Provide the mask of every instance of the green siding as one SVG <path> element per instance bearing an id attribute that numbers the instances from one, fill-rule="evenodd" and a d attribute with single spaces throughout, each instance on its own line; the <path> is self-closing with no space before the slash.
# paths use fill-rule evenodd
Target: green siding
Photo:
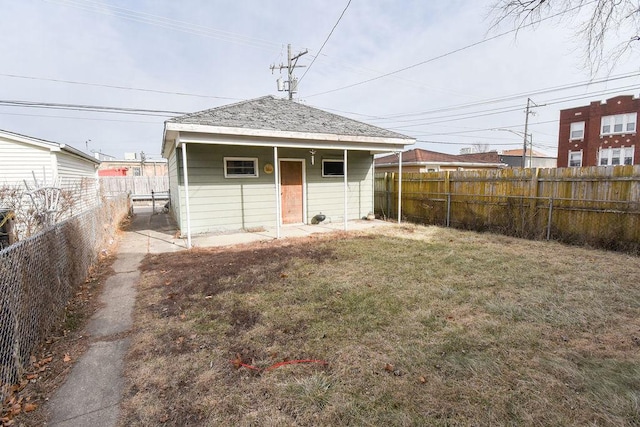
<path id="1" fill-rule="evenodd" d="M 192 233 L 199 233 L 276 226 L 276 203 L 274 175 L 265 173 L 264 166 L 268 163 L 273 164 L 273 147 L 220 146 L 189 144 L 187 150 L 191 224 Z M 321 212 L 334 222 L 342 222 L 344 214 L 343 178 L 322 178 L 321 173 L 322 158 L 342 159 L 342 151 L 316 150 L 314 165 L 311 165 L 309 149 L 278 149 L 279 159 L 305 159 L 306 178 L 307 220 Z M 348 152 L 348 189 L 349 219 L 361 218 L 373 209 L 373 181 L 372 166 L 373 156 L 367 152 Z M 181 151 L 177 151 L 169 158 L 170 181 L 172 196 L 178 195 L 179 199 L 173 202 L 181 229 L 186 232 L 186 206 L 184 202 L 184 186 L 182 176 Z M 258 158 L 259 177 L 255 178 L 224 178 L 223 157 L 245 157 Z M 178 186 L 179 192 L 173 189 Z"/>

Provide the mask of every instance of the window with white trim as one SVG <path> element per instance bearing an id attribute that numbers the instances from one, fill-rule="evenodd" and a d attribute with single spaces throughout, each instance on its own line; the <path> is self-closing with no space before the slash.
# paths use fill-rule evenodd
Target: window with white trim
<path id="1" fill-rule="evenodd" d="M 568 166 L 571 167 L 581 167 L 582 165 L 582 150 L 578 151 L 569 151 L 568 162 Z"/>
<path id="2" fill-rule="evenodd" d="M 583 139 L 584 139 L 585 122 L 583 121 L 581 122 L 574 122 L 570 124 L 570 140 Z"/>
<path id="3" fill-rule="evenodd" d="M 224 165 L 224 174 L 225 178 L 258 178 L 258 158 L 232 157 L 226 157 L 223 159 Z"/>
<path id="4" fill-rule="evenodd" d="M 630 113 L 626 114 L 621 114 L 617 115 L 603 116 L 601 120 L 601 134 L 604 135 L 618 134 L 631 133 L 635 133 L 636 131 L 637 113 Z"/>
<path id="5" fill-rule="evenodd" d="M 625 165 L 632 165 L 634 160 L 634 146 L 630 147 L 614 148 L 613 147 L 605 148 L 601 148 L 599 152 L 599 165 L 603 166 L 618 165 L 624 164 Z"/>
<path id="6" fill-rule="evenodd" d="M 344 160 L 322 159 L 322 177 L 344 177 Z"/>

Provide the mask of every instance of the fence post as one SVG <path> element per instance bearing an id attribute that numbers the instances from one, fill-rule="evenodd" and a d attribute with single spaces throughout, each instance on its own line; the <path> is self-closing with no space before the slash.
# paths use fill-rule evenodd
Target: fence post
<path id="1" fill-rule="evenodd" d="M 386 202 L 386 206 L 387 218 L 391 218 L 391 190 L 390 185 L 391 185 L 393 181 L 392 174 L 387 172 L 385 172 L 385 184 Z"/>
<path id="2" fill-rule="evenodd" d="M 553 203 L 553 199 L 551 196 L 549 199 L 549 209 L 548 216 L 547 231 L 546 240 L 549 241 L 550 239 L 551 227 L 552 221 Z"/>
<path id="3" fill-rule="evenodd" d="M 447 206 L 446 223 L 446 227 L 450 227 L 450 221 L 451 203 L 451 193 L 447 193 Z"/>
<path id="4" fill-rule="evenodd" d="M 155 206 L 155 194 L 153 189 L 151 190 L 152 204 L 152 215 L 156 213 Z"/>
<path id="5" fill-rule="evenodd" d="M 447 200 L 446 227 L 450 227 L 451 207 L 451 193 L 450 176 L 450 172 L 446 170 L 445 175 L 445 192 L 447 195 Z"/>

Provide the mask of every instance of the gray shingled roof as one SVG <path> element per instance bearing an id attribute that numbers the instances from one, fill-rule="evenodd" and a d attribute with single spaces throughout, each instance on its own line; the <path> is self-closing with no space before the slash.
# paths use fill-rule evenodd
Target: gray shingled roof
<path id="1" fill-rule="evenodd" d="M 414 138 L 404 135 L 295 102 L 287 99 L 280 99 L 273 96 L 263 97 L 180 116 L 166 121 L 170 123 L 192 124 L 222 127 L 315 133 L 342 135 L 408 139 Z"/>

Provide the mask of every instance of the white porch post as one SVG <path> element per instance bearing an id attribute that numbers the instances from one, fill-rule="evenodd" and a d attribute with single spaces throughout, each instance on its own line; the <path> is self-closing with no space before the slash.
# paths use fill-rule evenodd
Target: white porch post
<path id="1" fill-rule="evenodd" d="M 398 222 L 400 225 L 401 221 L 401 212 L 402 190 L 402 152 L 401 150 L 398 154 L 399 167 L 398 178 Z"/>
<path id="2" fill-rule="evenodd" d="M 347 231 L 348 227 L 347 223 L 348 217 L 348 193 L 347 160 L 347 150 L 345 148 L 343 158 L 343 164 L 344 186 L 344 231 Z"/>
<path id="3" fill-rule="evenodd" d="M 279 174 L 278 148 L 274 146 L 274 176 L 275 182 L 276 204 L 276 238 L 279 239 L 280 237 L 280 229 L 281 207 L 281 192 Z"/>
<path id="4" fill-rule="evenodd" d="M 182 151 L 183 180 L 184 181 L 185 193 L 186 214 L 187 228 L 187 249 L 191 249 L 191 236 L 190 211 L 189 188 L 188 178 L 187 163 L 187 156 L 186 143 L 183 142 L 181 145 Z"/>

